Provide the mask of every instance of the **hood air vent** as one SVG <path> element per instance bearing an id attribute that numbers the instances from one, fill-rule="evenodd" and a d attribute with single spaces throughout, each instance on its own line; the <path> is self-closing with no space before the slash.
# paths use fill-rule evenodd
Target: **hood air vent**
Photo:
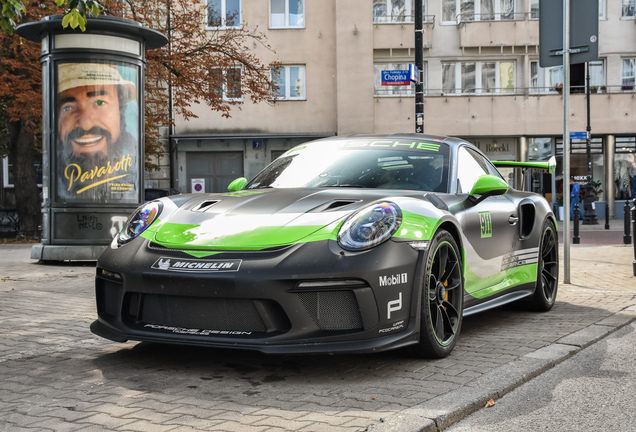
<path id="1" fill-rule="evenodd" d="M 348 200 L 337 200 L 326 203 L 317 207 L 312 210 L 312 212 L 327 212 L 332 211 L 339 210 L 349 205 L 360 202 L 361 200 L 346 199 Z"/>
<path id="2" fill-rule="evenodd" d="M 219 200 L 206 200 L 192 208 L 192 211 L 200 212 L 204 212 L 208 209 L 215 204 L 219 202 Z"/>

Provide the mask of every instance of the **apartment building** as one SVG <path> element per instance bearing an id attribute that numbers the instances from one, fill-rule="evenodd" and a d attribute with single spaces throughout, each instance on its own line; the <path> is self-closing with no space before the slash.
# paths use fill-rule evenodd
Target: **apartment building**
<path id="1" fill-rule="evenodd" d="M 170 138 L 170 157 L 163 158 L 164 170 L 148 174 L 147 186 L 168 187 L 168 182 L 183 192 L 192 192 L 195 182 L 207 192 L 223 191 L 235 177 L 251 177 L 286 150 L 302 142 L 328 136 L 360 133 L 389 134 L 415 131 L 415 85 L 382 85 L 382 70 L 406 70 L 415 57 L 414 0 L 208 0 L 208 29 L 222 29 L 235 25 L 256 26 L 266 34 L 273 51 L 256 46 L 252 47 L 263 61 L 279 60 L 283 67 L 273 75 L 280 89 L 271 97 L 276 103 L 246 104 L 232 110 L 230 119 L 199 106 L 196 120 L 176 119 L 175 133 Z M 555 155 L 560 163 L 563 157 L 563 67 L 542 68 L 539 64 L 539 0 L 424 0 L 424 133 L 459 136 L 477 144 L 492 160 L 543 160 Z M 571 66 L 570 131 L 585 131 L 587 126 L 586 79 L 589 75 L 592 174 L 600 200 L 610 203 L 610 214 L 621 217 L 623 200 L 634 197 L 630 180 L 630 168 L 636 152 L 636 31 L 635 0 L 599 0 L 599 60 Z M 559 169 L 555 175 L 534 173 L 527 185 L 557 205 L 562 195 L 563 177 Z M 576 181 L 585 182 L 588 174 L 587 140 L 573 140 L 571 148 L 571 175 Z M 233 70 L 233 84 L 223 89 L 226 98 L 241 99 L 240 70 Z M 232 15 L 241 19 L 225 20 Z"/>

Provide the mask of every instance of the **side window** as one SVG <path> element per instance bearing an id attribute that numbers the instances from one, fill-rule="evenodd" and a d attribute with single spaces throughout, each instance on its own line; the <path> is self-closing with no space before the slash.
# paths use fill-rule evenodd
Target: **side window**
<path id="1" fill-rule="evenodd" d="M 459 149 L 458 156 L 458 172 L 457 193 L 469 193 L 477 180 L 481 175 L 490 174 L 490 170 L 488 169 L 488 165 L 479 154 L 478 154 L 463 147 Z"/>

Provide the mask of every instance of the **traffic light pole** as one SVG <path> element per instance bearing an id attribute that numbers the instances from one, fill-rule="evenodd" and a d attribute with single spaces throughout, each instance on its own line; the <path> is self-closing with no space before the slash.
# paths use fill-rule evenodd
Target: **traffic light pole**
<path id="1" fill-rule="evenodd" d="M 416 0 L 414 7 L 415 45 L 415 65 L 418 71 L 418 80 L 415 85 L 415 133 L 424 133 L 424 84 L 422 79 L 423 65 L 423 0 Z"/>

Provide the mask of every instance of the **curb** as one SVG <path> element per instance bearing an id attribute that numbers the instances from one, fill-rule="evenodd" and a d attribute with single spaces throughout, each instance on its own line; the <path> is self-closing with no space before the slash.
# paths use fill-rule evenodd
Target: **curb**
<path id="1" fill-rule="evenodd" d="M 631 306 L 596 323 L 562 338 L 554 343 L 527 354 L 511 362 L 494 369 L 463 387 L 404 410 L 364 429 L 367 432 L 439 432 L 484 407 L 490 399 L 498 399 L 525 383 L 538 376 L 591 345 L 603 339 L 623 327 L 636 320 L 636 306 Z"/>

